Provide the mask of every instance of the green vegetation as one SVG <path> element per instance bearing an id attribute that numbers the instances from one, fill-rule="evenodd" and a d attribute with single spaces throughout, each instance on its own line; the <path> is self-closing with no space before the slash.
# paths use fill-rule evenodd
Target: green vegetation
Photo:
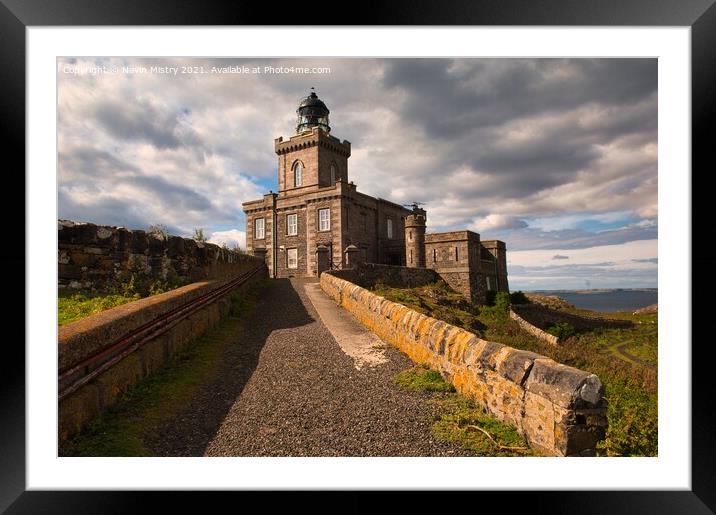
<path id="1" fill-rule="evenodd" d="M 564 310 L 578 314 L 632 320 L 635 326 L 627 329 L 599 329 L 571 335 L 559 346 L 552 346 L 525 332 L 504 313 L 502 300 L 495 294 L 493 306 L 476 306 L 467 302 L 443 282 L 410 289 L 399 289 L 379 286 L 374 289 L 376 293 L 390 300 L 401 303 L 417 311 L 468 330 L 487 340 L 499 342 L 512 347 L 531 351 L 547 356 L 558 362 L 596 374 L 605 386 L 608 409 L 609 428 L 606 440 L 600 444 L 599 454 L 610 456 L 656 456 L 658 451 L 657 418 L 657 314 L 607 313 L 586 312 L 573 308 Z M 637 359 L 632 359 L 619 352 L 619 347 Z"/>
<path id="2" fill-rule="evenodd" d="M 541 455 L 535 450 L 530 448 L 514 427 L 494 419 L 482 409 L 477 407 L 470 400 L 454 395 L 435 402 L 439 413 L 435 415 L 432 430 L 434 435 L 441 440 L 458 444 L 482 456 L 537 456 Z"/>
<path id="3" fill-rule="evenodd" d="M 255 283 L 244 292 L 233 294 L 231 313 L 226 319 L 196 340 L 187 348 L 173 356 L 161 369 L 126 392 L 119 401 L 104 414 L 90 424 L 84 432 L 62 444 L 60 450 L 60 456 L 153 456 L 153 451 L 146 446 L 145 442 L 160 427 L 161 423 L 176 415 L 190 400 L 198 389 L 212 380 L 221 362 L 224 351 L 244 329 L 246 320 L 255 308 L 262 289 L 270 286 L 268 279 Z"/>
<path id="4" fill-rule="evenodd" d="M 396 374 L 394 384 L 407 389 L 433 393 L 428 402 L 433 408 L 432 431 L 437 439 L 459 445 L 482 456 L 527 456 L 536 455 L 512 426 L 501 422 L 493 418 L 469 400 L 455 393 L 454 387 L 445 381 L 439 373 L 424 366 L 416 366 Z"/>
<path id="5" fill-rule="evenodd" d="M 528 297 L 521 291 L 517 291 L 510 293 L 510 304 L 527 304 L 531 303 Z"/>
<path id="6" fill-rule="evenodd" d="M 556 322 L 546 327 L 546 332 L 553 335 L 558 337 L 560 341 L 563 341 L 570 337 L 577 335 L 577 330 L 573 326 L 567 322 Z"/>
<path id="7" fill-rule="evenodd" d="M 451 392 L 455 391 L 454 387 L 443 379 L 440 373 L 423 366 L 417 366 L 401 372 L 395 376 L 394 383 L 399 386 L 408 389 L 424 391 Z"/>
<path id="8" fill-rule="evenodd" d="M 192 237 L 194 240 L 202 242 L 206 241 L 207 239 L 204 235 L 203 228 L 195 228 L 194 230 L 194 234 Z"/>
<path id="9" fill-rule="evenodd" d="M 169 235 L 168 233 L 168 229 L 166 225 L 160 224 L 154 224 L 149 226 L 147 233 L 156 237 L 160 239 L 167 239 Z"/>
<path id="10" fill-rule="evenodd" d="M 172 290 L 185 284 L 177 278 L 162 280 L 138 279 L 133 274 L 128 281 L 115 285 L 110 292 L 95 292 L 80 290 L 58 289 L 58 325 L 63 325 L 117 306 L 143 298 Z"/>
<path id="11" fill-rule="evenodd" d="M 106 294 L 83 292 L 69 291 L 62 289 L 58 291 L 58 325 L 63 325 L 110 308 L 136 300 L 140 298 L 139 294 L 126 295 L 122 294 Z"/>

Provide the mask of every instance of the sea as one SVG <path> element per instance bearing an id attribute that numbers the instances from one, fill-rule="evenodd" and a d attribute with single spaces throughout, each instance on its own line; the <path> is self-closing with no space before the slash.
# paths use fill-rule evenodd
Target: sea
<path id="1" fill-rule="evenodd" d="M 628 311 L 632 311 L 649 305 L 658 303 L 658 291 L 655 289 L 647 290 L 613 290 L 601 292 L 584 292 L 586 293 L 571 291 L 541 291 L 536 293 L 547 295 L 555 295 L 574 305 L 576 308 L 605 312 Z"/>

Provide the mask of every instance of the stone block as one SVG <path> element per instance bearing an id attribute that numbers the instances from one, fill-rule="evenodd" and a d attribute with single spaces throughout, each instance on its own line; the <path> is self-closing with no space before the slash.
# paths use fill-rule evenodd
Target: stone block
<path id="1" fill-rule="evenodd" d="M 82 275 L 81 267 L 76 265 L 62 264 L 58 264 L 58 276 L 61 278 L 70 280 L 73 279 L 81 279 Z"/>
<path id="2" fill-rule="evenodd" d="M 166 358 L 165 351 L 165 336 L 161 334 L 161 336 L 150 341 L 145 344 L 137 351 L 142 364 L 143 377 L 150 376 L 164 364 Z"/>
<path id="3" fill-rule="evenodd" d="M 85 385 L 65 399 L 60 402 L 58 408 L 58 437 L 60 441 L 63 441 L 79 432 L 85 425 L 89 421 L 96 417 L 100 413 L 99 394 L 96 385 L 90 383 Z"/>
<path id="4" fill-rule="evenodd" d="M 525 383 L 525 388 L 530 392 L 542 396 L 563 407 L 587 407 L 601 405 L 604 399 L 604 388 L 597 376 L 581 370 L 561 364 L 547 358 L 534 359 L 534 364 Z"/>
<path id="5" fill-rule="evenodd" d="M 140 357 L 135 353 L 127 356 L 108 370 L 95 379 L 99 395 L 99 404 L 102 409 L 115 403 L 118 398 L 130 387 L 138 383 L 143 376 L 143 366 Z"/>

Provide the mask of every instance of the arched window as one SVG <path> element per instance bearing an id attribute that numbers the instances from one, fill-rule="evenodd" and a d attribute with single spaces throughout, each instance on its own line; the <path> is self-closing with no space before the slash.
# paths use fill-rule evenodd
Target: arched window
<path id="1" fill-rule="evenodd" d="M 330 168 L 330 184 L 333 185 L 335 184 L 337 177 L 337 172 L 336 165 L 331 163 Z"/>
<path id="2" fill-rule="evenodd" d="M 294 187 L 298 187 L 302 185 L 302 166 L 301 162 L 297 162 L 294 166 Z"/>

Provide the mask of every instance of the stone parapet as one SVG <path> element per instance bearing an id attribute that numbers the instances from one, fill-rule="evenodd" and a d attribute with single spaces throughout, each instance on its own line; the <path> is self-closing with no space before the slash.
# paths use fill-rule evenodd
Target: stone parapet
<path id="1" fill-rule="evenodd" d="M 605 437 L 607 422 L 604 388 L 596 375 L 554 362 L 543 356 L 481 339 L 474 334 L 390 301 L 331 273 L 321 274 L 320 287 L 331 297 L 383 340 L 395 346 L 417 363 L 427 365 L 441 373 L 462 394 L 472 399 L 495 417 L 513 425 L 533 447 L 548 455 L 561 456 L 595 456 L 597 442 Z"/>
<path id="2" fill-rule="evenodd" d="M 191 314 L 160 334 L 153 336 L 140 347 L 59 401 L 58 437 L 61 442 L 79 432 L 93 419 L 117 401 L 125 391 L 160 368 L 167 360 L 213 326 L 229 313 L 231 304 L 229 291 Z M 87 317 L 60 327 L 58 335 L 58 369 L 60 373 L 87 362 L 104 351 L 109 345 L 141 329 L 161 317 L 228 283 L 232 279 L 222 279 L 195 283 L 161 294 L 134 301 Z M 256 274 L 232 291 L 236 291 L 267 275 L 265 265 L 260 264 Z"/>

